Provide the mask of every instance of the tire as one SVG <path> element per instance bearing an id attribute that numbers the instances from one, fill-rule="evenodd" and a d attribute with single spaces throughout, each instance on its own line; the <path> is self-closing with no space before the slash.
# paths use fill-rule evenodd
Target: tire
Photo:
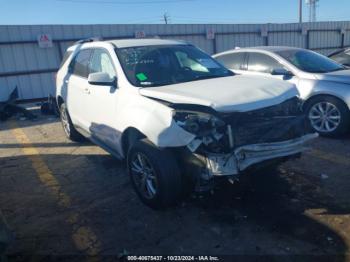
<path id="1" fill-rule="evenodd" d="M 310 126 L 313 130 L 317 132 L 322 136 L 333 137 L 337 137 L 342 135 L 348 131 L 350 122 L 350 112 L 348 108 L 344 102 L 337 98 L 330 96 L 321 96 L 311 100 L 306 104 L 305 111 L 307 118 L 308 116 Z"/>
<path id="2" fill-rule="evenodd" d="M 175 158 L 169 150 L 158 148 L 145 138 L 136 142 L 128 152 L 127 161 L 127 166 L 132 185 L 141 201 L 148 206 L 154 209 L 164 209 L 177 203 L 181 199 L 182 193 L 182 181 L 180 172 L 177 164 Z"/>
<path id="3" fill-rule="evenodd" d="M 80 142 L 84 140 L 85 139 L 75 128 L 72 122 L 67 109 L 65 103 L 62 103 L 60 106 L 60 117 L 63 129 L 67 137 L 68 138 L 72 141 L 76 142 Z"/>

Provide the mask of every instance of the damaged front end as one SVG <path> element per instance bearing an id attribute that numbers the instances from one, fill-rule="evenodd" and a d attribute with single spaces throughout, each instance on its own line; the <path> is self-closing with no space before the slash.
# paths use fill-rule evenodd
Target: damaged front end
<path id="1" fill-rule="evenodd" d="M 267 161 L 278 160 L 294 157 L 305 150 L 305 142 L 317 137 L 317 134 L 313 134 L 309 131 L 305 115 L 302 113 L 300 99 L 295 97 L 280 104 L 273 106 L 247 112 L 220 113 L 207 108 L 196 108 L 196 106 L 190 110 L 191 106 L 174 106 L 174 119 L 178 125 L 190 133 L 197 135 L 182 151 L 182 159 L 186 164 L 186 173 L 192 174 L 196 174 L 196 184 L 204 185 L 203 181 L 209 182 L 215 177 L 236 177 L 248 168 Z"/>

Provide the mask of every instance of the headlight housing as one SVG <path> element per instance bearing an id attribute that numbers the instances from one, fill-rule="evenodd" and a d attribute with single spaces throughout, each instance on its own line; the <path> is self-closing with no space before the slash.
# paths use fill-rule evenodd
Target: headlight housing
<path id="1" fill-rule="evenodd" d="M 183 111 L 177 110 L 179 111 L 174 111 L 174 115 L 173 117 L 176 123 L 181 127 L 187 131 L 198 136 L 204 136 L 209 134 L 215 131 L 220 131 L 220 129 L 225 128 L 225 123 L 217 117 L 207 113 L 190 111 Z"/>
<path id="2" fill-rule="evenodd" d="M 218 153 L 224 151 L 227 146 L 227 128 L 226 123 L 217 117 L 211 114 L 202 112 L 193 111 L 189 111 L 175 110 L 173 117 L 176 123 L 185 130 L 190 133 L 196 135 L 196 143 L 195 150 L 202 144 L 202 148 L 208 151 Z"/>

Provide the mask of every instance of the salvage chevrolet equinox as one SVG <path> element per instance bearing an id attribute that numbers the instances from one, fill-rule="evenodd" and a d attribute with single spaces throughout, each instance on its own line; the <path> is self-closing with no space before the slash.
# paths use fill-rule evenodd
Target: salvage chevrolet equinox
<path id="1" fill-rule="evenodd" d="M 251 167 L 258 167 L 263 163 L 294 157 L 303 151 L 305 142 L 318 135 L 308 133 L 304 116 L 301 112 L 298 93 L 294 85 L 279 80 L 258 76 L 244 76 L 236 75 L 205 53 L 190 44 L 180 41 L 153 39 L 143 39 L 98 41 L 91 38 L 77 43 L 68 49 L 57 75 L 57 102 L 64 131 L 70 140 L 79 141 L 85 136 L 119 159 L 126 159 L 128 172 L 133 186 L 140 199 L 147 205 L 153 208 L 164 208 L 177 202 L 188 189 L 201 191 L 209 189 L 219 177 L 233 180 Z"/>

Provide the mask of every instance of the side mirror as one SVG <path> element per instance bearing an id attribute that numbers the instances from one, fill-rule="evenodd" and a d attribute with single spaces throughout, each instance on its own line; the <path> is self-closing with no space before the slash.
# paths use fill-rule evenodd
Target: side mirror
<path id="1" fill-rule="evenodd" d="M 275 68 L 277 69 L 273 69 L 271 73 L 271 75 L 276 75 L 289 76 L 293 76 L 293 73 L 284 68 Z"/>
<path id="2" fill-rule="evenodd" d="M 113 77 L 111 78 L 107 73 L 101 72 L 96 72 L 98 73 L 93 73 L 89 74 L 88 79 L 89 84 L 96 85 L 110 86 L 117 87 L 117 77 Z"/>

